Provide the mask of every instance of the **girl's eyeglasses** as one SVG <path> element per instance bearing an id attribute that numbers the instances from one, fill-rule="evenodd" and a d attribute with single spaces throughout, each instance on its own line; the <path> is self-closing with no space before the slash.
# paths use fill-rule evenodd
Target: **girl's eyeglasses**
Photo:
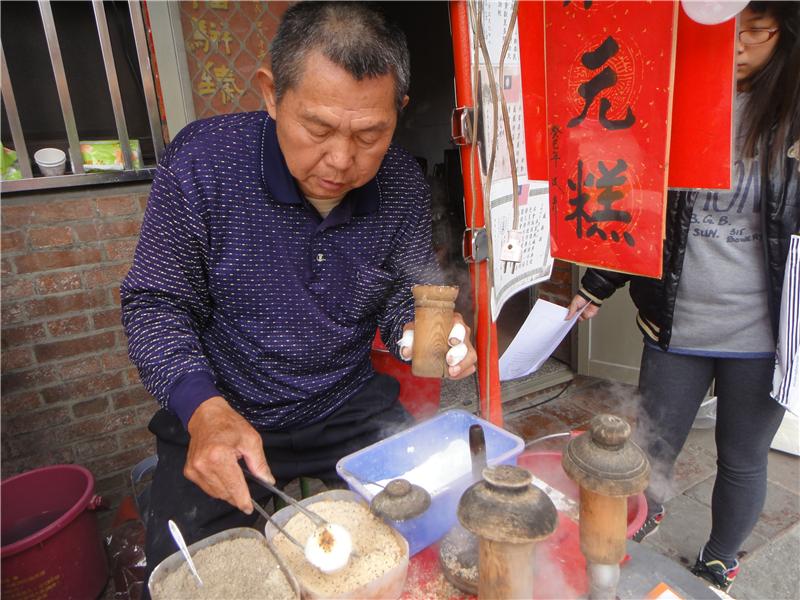
<path id="1" fill-rule="evenodd" d="M 742 44 L 750 46 L 763 44 L 772 39 L 779 30 L 779 28 L 761 28 L 757 29 L 749 29 L 738 31 L 738 39 Z"/>

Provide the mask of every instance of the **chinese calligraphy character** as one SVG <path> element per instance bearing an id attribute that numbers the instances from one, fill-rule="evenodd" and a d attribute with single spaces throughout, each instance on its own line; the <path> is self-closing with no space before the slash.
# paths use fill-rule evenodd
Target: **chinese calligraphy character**
<path id="1" fill-rule="evenodd" d="M 224 105 L 230 102 L 242 95 L 243 91 L 237 86 L 234 72 L 228 66 L 224 65 L 216 66 L 210 61 L 205 63 L 198 86 L 198 93 L 204 96 L 216 94 L 218 92 L 222 94 L 222 101 Z"/>
<path id="2" fill-rule="evenodd" d="M 602 91 L 616 84 L 617 80 L 617 73 L 607 65 L 601 72 L 597 74 L 589 81 L 581 84 L 578 89 L 579 94 L 585 102 L 582 112 L 568 122 L 567 127 L 574 127 L 583 122 L 591 105 Z M 595 50 L 582 54 L 581 63 L 588 69 L 595 70 L 602 66 L 619 51 L 619 44 L 609 35 Z M 629 105 L 625 118 L 617 120 L 608 119 L 607 114 L 611 107 L 611 101 L 604 97 L 600 99 L 599 114 L 599 121 L 608 130 L 626 129 L 632 126 L 636 119 Z"/>
<path id="3" fill-rule="evenodd" d="M 614 189 L 626 183 L 627 179 L 622 173 L 627 169 L 627 164 L 623 159 L 619 159 L 611 170 L 603 161 L 598 162 L 600 177 L 595 180 L 595 176 L 590 172 L 584 177 L 584 165 L 582 160 L 578 160 L 578 170 L 576 180 L 569 179 L 568 184 L 571 190 L 576 192 L 575 196 L 569 199 L 569 204 L 575 207 L 575 211 L 566 216 L 565 220 L 576 220 L 576 236 L 582 239 L 584 232 L 584 223 L 591 223 L 585 232 L 587 237 L 596 236 L 605 241 L 610 236 L 612 241 L 617 242 L 622 239 L 631 247 L 635 245 L 635 240 L 629 232 L 623 231 L 621 237 L 619 232 L 613 229 L 609 232 L 600 227 L 600 223 L 629 223 L 631 219 L 631 213 L 611 206 L 617 201 L 624 197 L 624 193 L 618 189 Z M 586 189 L 593 186 L 600 191 L 596 198 L 597 203 L 603 207 L 590 213 L 586 210 L 586 206 L 592 197 Z"/>
<path id="4" fill-rule="evenodd" d="M 192 39 L 189 45 L 192 50 L 201 50 L 205 53 L 209 52 L 211 42 L 219 48 L 220 41 L 224 47 L 224 53 L 230 55 L 230 43 L 233 39 L 231 34 L 227 29 L 221 30 L 218 23 L 213 21 L 208 22 L 204 19 L 199 19 L 192 18 Z"/>
<path id="5" fill-rule="evenodd" d="M 237 99 L 244 91 L 237 87 L 233 71 L 228 66 L 222 65 L 214 68 L 214 74 L 217 84 L 219 90 L 222 94 L 222 100 L 223 104 L 227 104 L 228 102 Z"/>

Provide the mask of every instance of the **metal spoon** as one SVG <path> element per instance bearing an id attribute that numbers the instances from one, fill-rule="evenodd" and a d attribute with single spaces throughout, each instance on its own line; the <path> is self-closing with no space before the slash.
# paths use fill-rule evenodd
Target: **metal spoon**
<path id="1" fill-rule="evenodd" d="M 197 571 L 184 539 L 177 525 L 174 521 L 170 520 L 168 522 L 169 529 L 174 541 L 175 541 L 188 565 L 191 572 L 197 581 L 199 586 L 203 587 L 203 582 Z"/>

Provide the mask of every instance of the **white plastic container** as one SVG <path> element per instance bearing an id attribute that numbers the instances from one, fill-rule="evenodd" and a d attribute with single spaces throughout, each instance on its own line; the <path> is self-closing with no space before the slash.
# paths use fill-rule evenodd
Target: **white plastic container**
<path id="1" fill-rule="evenodd" d="M 190 556 L 202 549 L 224 541 L 235 539 L 255 539 L 264 541 L 264 537 L 258 530 L 246 527 L 227 529 L 188 546 Z M 186 562 L 180 551 L 176 551 L 157 565 L 151 574 L 147 583 L 149 593 L 152 598 L 154 590 L 158 583 L 164 580 L 168 575 L 181 567 Z M 266 546 L 275 559 L 278 565 L 293 591 L 292 600 L 300 600 L 301 596 L 300 586 L 272 545 L 270 541 L 266 539 Z"/>
<path id="2" fill-rule="evenodd" d="M 34 159 L 42 174 L 46 176 L 56 176 L 65 174 L 66 155 L 62 150 L 55 148 L 44 148 L 34 152 Z"/>
<path id="3" fill-rule="evenodd" d="M 398 564 L 381 576 L 366 584 L 343 595 L 339 595 L 336 599 L 395 600 L 401 596 L 405 585 L 409 562 L 409 545 L 405 538 L 395 530 L 391 529 L 402 552 L 402 556 Z M 354 502 L 362 505 L 366 508 L 368 506 L 358 494 L 348 490 L 329 490 L 300 501 L 300 504 L 313 511 L 313 504 L 325 501 L 341 501 Z M 273 514 L 271 518 L 283 528 L 298 511 L 294 506 L 289 505 Z M 325 597 L 304 585 L 303 580 L 296 576 L 304 600 L 321 599 Z M 272 523 L 267 522 L 265 529 L 265 536 L 270 543 L 274 537 L 280 533 Z"/>

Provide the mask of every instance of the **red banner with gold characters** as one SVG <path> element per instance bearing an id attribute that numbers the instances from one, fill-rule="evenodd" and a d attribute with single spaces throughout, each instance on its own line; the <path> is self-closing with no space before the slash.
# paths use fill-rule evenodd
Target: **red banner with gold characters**
<path id="1" fill-rule="evenodd" d="M 677 27 L 677 1 L 589 1 L 545 1 L 545 34 L 548 144 L 548 174 L 550 185 L 552 254 L 556 258 L 601 268 L 660 278 L 662 261 L 663 218 L 666 196 L 672 87 Z"/>

